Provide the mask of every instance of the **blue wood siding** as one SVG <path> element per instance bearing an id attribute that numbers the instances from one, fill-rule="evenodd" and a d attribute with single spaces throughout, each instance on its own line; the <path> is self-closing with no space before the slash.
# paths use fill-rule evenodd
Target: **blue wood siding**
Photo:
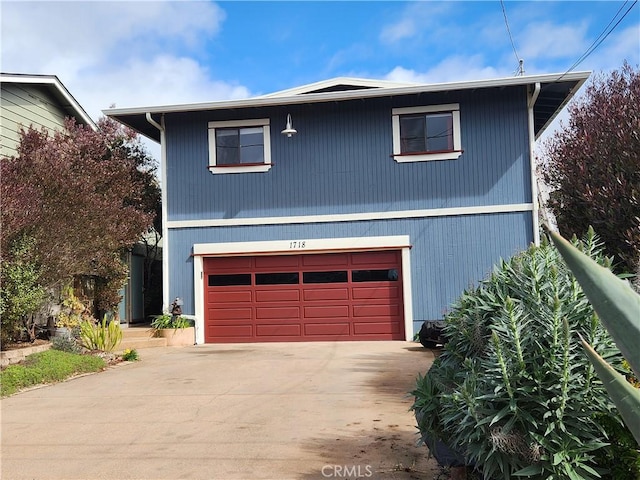
<path id="1" fill-rule="evenodd" d="M 273 240 L 301 240 L 313 238 L 360 237 L 370 236 L 409 235 L 411 242 L 411 269 L 414 321 L 414 332 L 418 331 L 423 321 L 441 319 L 445 311 L 464 289 L 484 278 L 500 258 L 507 258 L 524 249 L 533 241 L 532 233 L 531 212 L 476 215 L 378 221 L 346 222 L 321 224 L 250 226 L 244 227 L 193 228 L 170 229 L 168 238 L 171 256 L 169 297 L 174 298 L 178 296 L 184 299 L 184 313 L 194 314 L 194 288 L 192 246 L 197 243 L 218 243 Z"/>
<path id="2" fill-rule="evenodd" d="M 352 213 L 524 203 L 531 203 L 531 188 L 526 100 L 526 92 L 521 88 L 415 96 L 408 98 L 378 99 L 272 108 L 226 111 L 223 119 L 220 112 L 167 114 L 166 121 L 168 221 Z M 391 109 L 395 107 L 441 104 L 460 103 L 461 136 L 464 153 L 456 160 L 397 164 L 390 156 L 392 152 Z M 271 155 L 274 166 L 266 173 L 212 175 L 208 171 L 208 148 L 207 125 L 209 121 L 228 119 L 231 113 L 238 118 L 271 118 Z M 282 135 L 287 113 L 291 113 L 294 126 L 299 133 L 290 139 Z"/>

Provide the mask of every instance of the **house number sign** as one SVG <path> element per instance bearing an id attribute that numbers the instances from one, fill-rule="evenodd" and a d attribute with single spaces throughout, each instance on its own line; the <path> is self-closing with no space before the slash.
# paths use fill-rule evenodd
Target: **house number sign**
<path id="1" fill-rule="evenodd" d="M 297 240 L 295 241 L 290 241 L 289 244 L 289 248 L 292 249 L 304 249 L 306 246 L 306 241 L 304 240 Z"/>

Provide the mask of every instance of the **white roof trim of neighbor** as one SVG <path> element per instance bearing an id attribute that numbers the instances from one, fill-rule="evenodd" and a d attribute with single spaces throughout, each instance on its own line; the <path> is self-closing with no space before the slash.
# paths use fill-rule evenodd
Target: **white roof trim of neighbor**
<path id="1" fill-rule="evenodd" d="M 0 73 L 0 83 L 28 84 L 46 86 L 50 89 L 59 100 L 63 99 L 63 107 L 77 119 L 80 119 L 85 124 L 90 126 L 93 130 L 97 130 L 97 126 L 87 113 L 75 99 L 62 83 L 56 75 L 40 75 L 22 74 Z"/>
<path id="2" fill-rule="evenodd" d="M 512 77 L 484 80 L 455 82 L 435 84 L 416 84 L 408 86 L 394 86 L 319 93 L 297 94 L 286 96 L 261 96 L 244 99 L 185 104 L 126 108 L 106 109 L 102 112 L 108 115 L 156 114 L 256 107 L 303 104 L 402 95 L 435 92 L 527 85 L 538 83 L 553 83 L 559 81 L 577 81 L 579 85 L 585 82 L 591 72 L 572 72 L 564 74 L 550 74 Z M 308 86 L 299 88 L 304 90 Z"/>

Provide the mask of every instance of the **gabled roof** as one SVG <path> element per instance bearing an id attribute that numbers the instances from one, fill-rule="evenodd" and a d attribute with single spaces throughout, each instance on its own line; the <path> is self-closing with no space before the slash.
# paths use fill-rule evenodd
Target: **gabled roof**
<path id="1" fill-rule="evenodd" d="M 284 98 L 295 95 L 301 95 L 313 93 L 320 93 L 355 90 L 378 88 L 405 87 L 417 84 L 414 83 L 406 83 L 378 80 L 348 77 L 338 77 L 321 81 L 268 94 L 260 96 L 259 98 Z"/>
<path id="2" fill-rule="evenodd" d="M 266 95 L 244 99 L 199 103 L 144 107 L 105 109 L 104 114 L 117 120 L 153 140 L 160 142 L 160 131 L 148 121 L 149 116 L 156 124 L 162 114 L 245 109 L 344 101 L 358 99 L 393 97 L 431 93 L 459 91 L 470 91 L 489 88 L 526 87 L 533 91 L 537 84 L 541 87 L 534 106 L 534 130 L 536 139 L 546 128 L 589 77 L 590 72 L 570 72 L 572 73 L 522 76 L 495 79 L 434 84 L 388 84 L 380 80 L 346 79 L 338 78 Z"/>
<path id="3" fill-rule="evenodd" d="M 47 90 L 56 100 L 62 109 L 67 113 L 69 117 L 75 118 L 78 123 L 89 126 L 96 131 L 97 125 L 75 99 L 55 75 L 40 75 L 26 74 L 0 73 L 0 83 L 6 83 L 27 84 L 39 86 Z"/>

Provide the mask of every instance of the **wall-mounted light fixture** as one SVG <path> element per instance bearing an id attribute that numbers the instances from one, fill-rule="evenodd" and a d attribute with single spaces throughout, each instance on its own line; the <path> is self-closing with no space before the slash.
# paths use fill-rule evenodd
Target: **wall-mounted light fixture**
<path id="1" fill-rule="evenodd" d="M 286 135 L 290 138 L 291 137 L 298 132 L 294 129 L 292 125 L 291 115 L 289 113 L 287 116 L 286 126 L 285 129 L 280 132 L 284 135 Z"/>

